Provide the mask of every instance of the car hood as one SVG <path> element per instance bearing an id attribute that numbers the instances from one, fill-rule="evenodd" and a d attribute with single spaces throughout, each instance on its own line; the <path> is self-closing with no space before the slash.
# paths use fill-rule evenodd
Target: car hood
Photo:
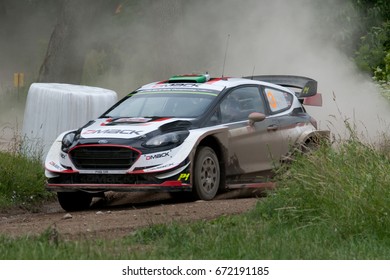
<path id="1" fill-rule="evenodd" d="M 174 128 L 181 125 L 184 121 L 188 124 L 188 119 L 168 118 L 106 118 L 102 119 L 98 119 L 83 127 L 80 132 L 80 137 L 85 139 L 96 138 L 109 138 L 130 139 L 139 137 L 159 129 L 163 128 Z"/>

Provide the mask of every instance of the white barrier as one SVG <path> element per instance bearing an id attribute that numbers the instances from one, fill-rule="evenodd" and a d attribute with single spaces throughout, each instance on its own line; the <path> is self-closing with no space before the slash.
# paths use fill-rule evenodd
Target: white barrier
<path id="1" fill-rule="evenodd" d="M 69 130 L 76 129 L 85 124 L 89 121 L 95 119 L 111 106 L 117 101 L 117 93 L 111 90 L 95 87 L 77 85 L 53 83 L 33 83 L 30 87 L 27 98 L 22 131 L 22 136 L 23 142 L 22 149 L 25 154 L 33 156 L 39 155 L 44 159 L 51 145 L 60 133 Z"/>

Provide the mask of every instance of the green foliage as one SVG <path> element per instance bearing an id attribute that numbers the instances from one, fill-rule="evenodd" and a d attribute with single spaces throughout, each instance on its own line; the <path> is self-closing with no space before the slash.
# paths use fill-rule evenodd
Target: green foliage
<path id="1" fill-rule="evenodd" d="M 387 82 L 380 82 L 379 84 L 379 88 L 382 95 L 390 101 L 390 80 Z"/>
<path id="2" fill-rule="evenodd" d="M 20 206 L 22 207 L 29 208 L 45 200 L 49 199 L 52 195 L 44 189 L 45 180 L 43 168 L 41 162 L 37 159 L 29 159 L 22 155 L 16 153 L 14 154 L 4 152 L 0 152 L 0 207 Z"/>
<path id="3" fill-rule="evenodd" d="M 390 81 L 390 21 L 387 21 L 379 27 L 372 27 L 368 33 L 361 38 L 361 43 L 356 53 L 355 60 L 359 68 L 365 71 L 369 72 L 373 74 L 376 80 L 381 81 Z"/>
<path id="4" fill-rule="evenodd" d="M 371 24 L 372 25 L 378 25 L 382 20 L 386 20 L 390 19 L 390 5 L 389 1 L 385 0 L 351 0 L 351 1 L 354 5 L 360 9 L 365 19 L 367 19 Z"/>
<path id="5" fill-rule="evenodd" d="M 390 2 L 386 0 L 351 0 L 355 7 L 359 10 L 361 15 L 360 19 L 362 26 L 360 33 L 361 40 L 355 47 L 356 51 L 355 60 L 359 68 L 373 75 L 377 81 L 390 81 Z"/>
<path id="6" fill-rule="evenodd" d="M 387 52 L 386 56 L 384 58 L 383 64 L 381 69 L 381 66 L 377 66 L 374 72 L 374 77 L 377 81 L 382 82 L 390 82 L 390 48 Z"/>

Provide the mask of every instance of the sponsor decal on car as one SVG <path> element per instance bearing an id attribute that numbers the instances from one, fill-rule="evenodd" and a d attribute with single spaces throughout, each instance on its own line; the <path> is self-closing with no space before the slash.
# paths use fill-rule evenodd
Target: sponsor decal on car
<path id="1" fill-rule="evenodd" d="M 87 130 L 82 132 L 81 134 L 118 134 L 135 135 L 142 135 L 140 134 L 144 132 L 141 130 L 123 129 L 106 129 L 102 130 L 98 129 L 99 130 Z"/>
<path id="2" fill-rule="evenodd" d="M 187 181 L 189 180 L 190 174 L 191 173 L 184 173 L 180 174 L 180 176 L 178 177 L 178 181 L 183 181 L 181 180 Z"/>
<path id="3" fill-rule="evenodd" d="M 163 152 L 161 153 L 149 155 L 147 155 L 146 154 L 145 159 L 148 160 L 158 159 L 170 156 L 170 152 Z"/>
<path id="4" fill-rule="evenodd" d="M 131 122 L 140 123 L 144 123 L 148 122 L 152 120 L 152 118 L 145 118 L 141 117 L 137 118 L 138 117 L 134 117 L 130 118 L 122 118 L 114 120 L 113 122 L 120 123 L 124 123 L 122 122 L 127 123 L 125 122 L 133 123 Z"/>
<path id="5" fill-rule="evenodd" d="M 152 87 L 155 88 L 175 88 L 179 87 L 192 88 L 198 88 L 199 86 L 199 84 L 191 83 L 177 83 L 171 84 L 167 83 L 165 84 L 157 84 Z"/>
<path id="6" fill-rule="evenodd" d="M 167 169 L 174 166 L 176 164 L 172 163 L 167 164 L 163 165 L 162 165 L 155 167 L 147 169 L 147 171 L 157 171 Z"/>
<path id="7" fill-rule="evenodd" d="M 62 167 L 58 164 L 53 161 L 50 161 L 49 164 L 55 168 L 59 170 L 64 170 L 66 169 Z"/>
<path id="8" fill-rule="evenodd" d="M 76 177 L 78 182 L 85 184 L 131 184 L 135 183 L 135 179 L 134 176 L 123 175 L 107 174 L 95 175 L 91 175 L 85 174 L 87 175 L 79 175 Z"/>

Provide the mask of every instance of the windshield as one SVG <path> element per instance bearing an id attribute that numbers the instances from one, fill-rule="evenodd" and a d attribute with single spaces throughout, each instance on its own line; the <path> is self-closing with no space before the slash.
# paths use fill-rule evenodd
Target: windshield
<path id="1" fill-rule="evenodd" d="M 108 111 L 104 114 L 104 117 L 120 118 L 135 117 L 167 117 L 190 118 L 194 118 L 203 114 L 212 101 L 216 97 L 216 93 L 194 92 L 164 92 L 152 91 L 146 92 L 140 92 L 130 95 L 115 106 L 112 110 Z"/>

